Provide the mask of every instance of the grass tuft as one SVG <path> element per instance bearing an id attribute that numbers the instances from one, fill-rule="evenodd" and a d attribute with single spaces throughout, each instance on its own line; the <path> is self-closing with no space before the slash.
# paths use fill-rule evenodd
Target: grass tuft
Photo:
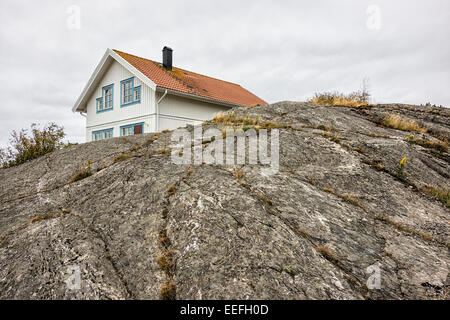
<path id="1" fill-rule="evenodd" d="M 450 209 L 450 189 L 448 188 L 441 188 L 437 186 L 427 186 L 423 188 L 422 187 L 421 191 L 433 197 L 438 200 L 445 206 Z"/>
<path id="2" fill-rule="evenodd" d="M 175 300 L 176 298 L 176 287 L 175 282 L 171 278 L 166 284 L 161 287 L 160 292 L 160 296 L 162 300 Z"/>
<path id="3" fill-rule="evenodd" d="M 89 159 L 87 167 L 82 169 L 72 177 L 70 181 L 71 183 L 79 181 L 84 179 L 92 175 L 91 165 L 91 161 Z"/>
<path id="4" fill-rule="evenodd" d="M 170 247 L 171 243 L 170 239 L 168 238 L 167 233 L 165 229 L 161 229 L 159 233 L 159 242 L 163 248 L 164 247 L 166 249 Z"/>
<path id="5" fill-rule="evenodd" d="M 245 175 L 244 171 L 241 169 L 235 169 L 233 172 L 234 176 L 236 177 L 239 182 Z"/>
<path id="6" fill-rule="evenodd" d="M 428 131 L 428 128 L 420 126 L 415 120 L 411 120 L 409 119 L 403 118 L 399 115 L 395 114 L 389 114 L 384 118 L 383 123 L 386 126 L 395 129 L 397 129 L 405 131 L 410 131 L 424 133 Z"/>
<path id="7" fill-rule="evenodd" d="M 332 134 L 327 131 L 319 133 L 322 137 L 326 138 L 333 142 L 340 144 L 341 142 L 341 138 L 340 140 L 339 136 Z"/>
<path id="8" fill-rule="evenodd" d="M 39 221 L 50 219 L 54 217 L 54 215 L 52 214 L 43 214 L 45 215 L 40 215 L 36 216 L 31 219 L 30 218 L 29 224 L 32 224 Z"/>
<path id="9" fill-rule="evenodd" d="M 342 93 L 336 92 L 331 92 L 315 93 L 314 97 L 307 102 L 323 105 L 332 106 L 341 106 L 355 108 L 366 106 L 368 106 L 369 96 L 370 96 L 367 91 L 363 90 L 364 91 L 357 91 L 346 95 Z"/>
<path id="10" fill-rule="evenodd" d="M 170 149 L 166 148 L 162 149 L 161 149 L 157 152 L 160 154 L 169 154 L 171 152 Z"/>
<path id="11" fill-rule="evenodd" d="M 171 195 L 175 194 L 176 189 L 177 189 L 176 185 L 173 184 L 169 186 L 166 191 L 169 194 L 167 195 Z"/>
<path id="12" fill-rule="evenodd" d="M 426 148 L 433 149 L 440 152 L 447 152 L 448 150 L 448 143 L 441 141 L 435 142 L 435 141 L 420 139 L 422 138 L 416 139 L 408 137 L 404 140 L 410 143 L 417 144 L 421 146 Z"/>
<path id="13" fill-rule="evenodd" d="M 167 249 L 163 254 L 158 257 L 157 261 L 160 268 L 170 277 L 172 277 L 174 273 L 175 267 L 175 251 L 173 250 Z"/>
<path id="14" fill-rule="evenodd" d="M 316 248 L 319 253 L 323 255 L 326 259 L 336 264 L 340 264 L 340 261 L 337 255 L 331 248 L 325 246 L 319 245 Z"/>
<path id="15" fill-rule="evenodd" d="M 114 164 L 119 162 L 124 161 L 133 157 L 133 155 L 129 153 L 122 153 L 118 155 L 113 158 L 113 162 Z"/>

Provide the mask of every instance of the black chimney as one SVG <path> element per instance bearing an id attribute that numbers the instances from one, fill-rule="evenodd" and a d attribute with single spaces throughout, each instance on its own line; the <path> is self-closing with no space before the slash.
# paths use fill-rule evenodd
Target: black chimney
<path id="1" fill-rule="evenodd" d="M 170 48 L 166 46 L 165 46 L 162 51 L 163 51 L 163 67 L 167 69 L 168 70 L 172 70 L 172 54 L 173 50 Z"/>

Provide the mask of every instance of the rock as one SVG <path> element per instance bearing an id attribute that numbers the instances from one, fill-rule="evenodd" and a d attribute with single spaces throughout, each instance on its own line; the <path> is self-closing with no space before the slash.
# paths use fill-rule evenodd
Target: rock
<path id="1" fill-rule="evenodd" d="M 447 299 L 449 290 L 449 209 L 426 190 L 430 185 L 449 190 L 449 151 L 404 141 L 412 133 L 381 126 L 386 114 L 395 113 L 429 128 L 427 133 L 415 135 L 423 140 L 447 143 L 450 135 L 450 110 L 443 108 L 397 105 L 378 105 L 361 108 L 329 107 L 297 102 L 282 102 L 271 105 L 233 110 L 236 118 L 247 117 L 277 124 L 280 128 L 280 166 L 277 175 L 263 174 L 261 164 L 239 166 L 201 165 L 175 165 L 166 151 L 172 145 L 170 132 L 160 133 L 156 140 L 152 134 L 118 138 L 72 146 L 16 167 L 0 170 L 0 299 L 367 299 Z M 89 159 L 92 163 L 93 175 L 72 183 L 71 178 L 87 165 Z M 403 174 L 399 175 L 399 164 L 403 157 L 408 158 Z M 378 271 L 380 288 L 372 287 L 376 276 Z M 204 126 L 222 128 L 217 122 L 208 122 Z"/>

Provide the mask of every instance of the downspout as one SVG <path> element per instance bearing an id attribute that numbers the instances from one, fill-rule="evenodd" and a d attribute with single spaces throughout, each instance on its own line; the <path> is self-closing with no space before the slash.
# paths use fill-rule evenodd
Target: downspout
<path id="1" fill-rule="evenodd" d="M 161 97 L 157 102 L 156 107 L 156 132 L 159 132 L 159 106 L 160 102 L 164 99 L 168 92 L 167 88 L 164 93 Z"/>

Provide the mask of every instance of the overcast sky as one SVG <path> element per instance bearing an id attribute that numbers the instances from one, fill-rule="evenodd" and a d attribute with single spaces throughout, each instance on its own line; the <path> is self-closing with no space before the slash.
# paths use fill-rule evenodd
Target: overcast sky
<path id="1" fill-rule="evenodd" d="M 0 38 L 1 94 L 0 145 L 4 145 L 13 129 L 27 128 L 32 122 L 44 123 L 52 121 L 64 126 L 69 140 L 75 142 L 84 142 L 84 118 L 71 112 L 72 107 L 107 48 L 112 48 L 160 61 L 162 46 L 167 45 L 174 49 L 174 65 L 193 71 L 237 83 L 271 103 L 283 100 L 304 101 L 316 91 L 335 90 L 347 92 L 359 89 L 364 78 L 368 78 L 373 102 L 427 103 L 450 105 L 450 0 L 398 1 L 366 1 L 362 0 L 334 1 L 172 1 L 36 1 L 0 0 Z"/>

